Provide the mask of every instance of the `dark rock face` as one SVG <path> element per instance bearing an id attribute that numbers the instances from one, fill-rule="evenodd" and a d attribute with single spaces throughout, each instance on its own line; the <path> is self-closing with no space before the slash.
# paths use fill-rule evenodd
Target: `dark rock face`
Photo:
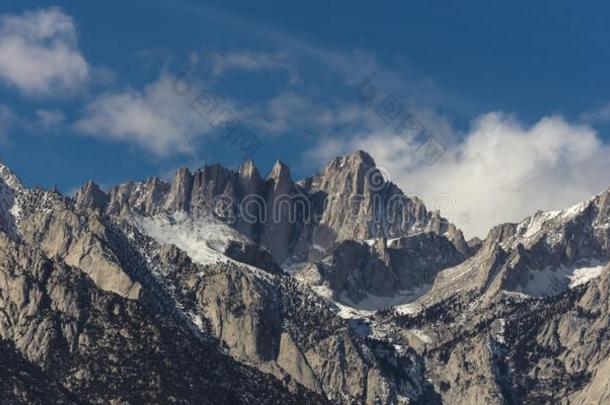
<path id="1" fill-rule="evenodd" d="M 440 270 L 457 265 L 466 259 L 446 237 L 430 232 L 409 237 L 396 239 L 389 242 L 385 239 L 378 239 L 371 243 L 352 241 L 341 242 L 333 249 L 331 255 L 322 262 L 320 271 L 322 280 L 328 281 L 330 289 L 338 296 L 344 293 L 352 302 L 358 302 L 369 295 L 392 297 L 402 291 L 432 283 Z"/>
<path id="2" fill-rule="evenodd" d="M 236 241 L 230 241 L 225 249 L 224 254 L 237 261 L 254 266 L 267 271 L 272 274 L 280 274 L 284 272 L 279 265 L 273 260 L 273 256 L 267 251 L 259 246 L 254 244 L 249 244 Z"/>
<path id="3" fill-rule="evenodd" d="M 271 251 L 274 257 L 279 263 L 283 263 L 289 256 L 294 235 L 297 221 L 293 199 L 295 192 L 295 186 L 291 178 L 290 169 L 279 160 L 273 167 L 268 177 L 265 198 L 267 213 L 265 220 L 261 225 L 262 229 L 260 243 Z"/>
<path id="4" fill-rule="evenodd" d="M 3 403 L 18 404 L 38 404 L 42 405 L 47 404 L 77 404 L 77 398 L 55 381 L 52 381 L 42 370 L 26 360 L 16 349 L 12 342 L 3 340 L 0 343 L 0 360 L 2 367 L 0 370 L 0 393 Z"/>
<path id="5" fill-rule="evenodd" d="M 108 203 L 108 195 L 102 191 L 98 185 L 91 181 L 87 181 L 83 186 L 77 193 L 75 196 L 75 202 L 77 206 L 84 207 L 88 207 L 95 210 L 101 211 L 105 210 Z"/>

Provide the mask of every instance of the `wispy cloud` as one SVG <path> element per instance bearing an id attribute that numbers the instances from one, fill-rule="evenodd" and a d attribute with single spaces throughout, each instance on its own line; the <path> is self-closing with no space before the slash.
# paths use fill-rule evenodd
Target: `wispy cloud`
<path id="1" fill-rule="evenodd" d="M 375 54 L 365 49 L 345 50 L 322 45 L 267 24 L 259 23 L 251 19 L 246 19 L 239 15 L 208 5 L 191 3 L 178 0 L 167 2 L 168 7 L 179 8 L 192 15 L 196 15 L 213 23 L 222 25 L 228 30 L 240 32 L 242 35 L 259 40 L 266 48 L 277 49 L 277 52 L 265 52 L 248 55 L 250 51 L 237 50 L 227 53 L 239 56 L 234 59 L 242 59 L 244 67 L 251 56 L 257 55 L 258 63 L 247 63 L 253 65 L 265 66 L 275 62 L 295 65 L 300 78 L 303 72 L 303 67 L 324 70 L 322 79 L 332 81 L 334 85 L 352 85 L 371 75 L 375 75 L 375 83 L 381 93 L 395 92 L 402 96 L 404 103 L 416 102 L 421 106 L 429 106 L 450 102 L 456 108 L 463 109 L 465 105 L 470 106 L 463 98 L 455 101 L 455 96 L 447 97 L 431 77 L 420 73 L 406 61 L 399 61 L 400 69 L 388 69 L 381 64 Z"/>
<path id="2" fill-rule="evenodd" d="M 14 125 L 17 119 L 13 111 L 8 107 L 0 103 L 0 143 L 3 143 L 7 141 L 10 130 Z"/>
<path id="3" fill-rule="evenodd" d="M 134 144 L 159 156 L 166 156 L 176 153 L 188 154 L 193 151 L 196 138 L 205 132 L 206 124 L 190 105 L 190 99 L 176 92 L 173 86 L 175 77 L 168 73 L 163 73 L 160 78 L 140 90 L 129 88 L 122 91 L 104 93 L 97 97 L 84 108 L 83 115 L 75 125 L 76 129 L 84 134 L 104 139 Z"/>
<path id="4" fill-rule="evenodd" d="M 20 15 L 0 15 L 0 81 L 9 86 L 14 87 L 27 95 L 63 95 L 67 92 L 74 92 L 88 80 L 90 75 L 90 67 L 78 47 L 76 29 L 73 19 L 56 6 L 51 8 L 28 11 Z"/>
<path id="5" fill-rule="evenodd" d="M 603 123 L 610 122 L 610 101 L 594 109 L 585 112 L 580 115 L 580 117 L 584 122 L 592 124 Z"/>
<path id="6" fill-rule="evenodd" d="M 36 109 L 35 114 L 38 127 L 45 131 L 50 132 L 54 132 L 58 131 L 60 127 L 64 124 L 66 120 L 66 116 L 61 110 L 57 109 Z"/>
<path id="7" fill-rule="evenodd" d="M 309 95 L 292 90 L 287 90 L 278 94 L 266 102 L 243 108 L 242 113 L 250 125 L 258 129 L 262 135 L 279 135 L 288 133 L 297 134 L 311 133 L 322 134 L 336 130 L 340 127 L 362 125 L 367 117 L 364 111 L 354 102 L 339 103 L 335 104 L 327 101 L 315 100 Z"/>
<path id="8" fill-rule="evenodd" d="M 243 50 L 234 50 L 223 53 L 213 53 L 210 58 L 212 68 L 212 72 L 216 77 L 235 70 L 246 71 L 286 70 L 293 76 L 292 80 L 296 80 L 296 69 L 291 59 L 288 54 L 279 52 L 275 53 L 258 52 Z"/>
<path id="9" fill-rule="evenodd" d="M 0 142 L 10 142 L 10 137 L 22 132 L 39 135 L 41 134 L 58 133 L 65 123 L 66 118 L 63 112 L 58 109 L 38 109 L 34 111 L 32 115 L 23 116 L 19 114 L 6 105 L 0 104 Z"/>

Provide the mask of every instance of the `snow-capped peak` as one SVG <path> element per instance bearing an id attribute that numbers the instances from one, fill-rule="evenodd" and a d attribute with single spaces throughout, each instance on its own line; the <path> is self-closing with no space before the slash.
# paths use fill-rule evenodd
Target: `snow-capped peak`
<path id="1" fill-rule="evenodd" d="M 20 189 L 24 188 L 18 177 L 5 165 L 0 161 L 0 181 L 6 184 L 10 188 L 14 190 Z"/>
<path id="2" fill-rule="evenodd" d="M 514 237 L 503 243 L 503 246 L 511 246 L 515 247 L 518 243 L 522 243 L 526 246 L 536 242 L 543 237 L 552 245 L 558 242 L 563 237 L 563 229 L 567 224 L 572 222 L 578 217 L 582 215 L 591 204 L 597 204 L 602 194 L 600 194 L 572 206 L 564 210 L 550 211 L 540 211 L 533 215 L 526 218 L 517 225 L 516 231 Z"/>
<path id="3" fill-rule="evenodd" d="M 0 162 L 0 230 L 5 232 L 11 236 L 15 236 L 17 232 L 17 227 L 21 214 L 21 207 L 19 203 L 19 195 L 23 192 L 23 187 L 17 176 L 13 174 L 11 170 Z"/>

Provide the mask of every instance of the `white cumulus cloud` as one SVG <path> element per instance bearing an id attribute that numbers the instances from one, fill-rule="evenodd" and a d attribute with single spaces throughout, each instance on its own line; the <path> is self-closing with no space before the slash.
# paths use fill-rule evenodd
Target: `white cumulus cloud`
<path id="1" fill-rule="evenodd" d="M 0 81 L 23 92 L 28 95 L 47 95 L 73 91 L 89 79 L 90 70 L 89 66 L 78 47 L 76 29 L 73 19 L 57 7 L 52 8 L 28 11 L 20 15 L 0 15 Z"/>

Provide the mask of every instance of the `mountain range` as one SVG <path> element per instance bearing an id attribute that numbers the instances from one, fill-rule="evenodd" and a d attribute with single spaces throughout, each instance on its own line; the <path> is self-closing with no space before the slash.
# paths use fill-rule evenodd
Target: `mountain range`
<path id="1" fill-rule="evenodd" d="M 455 225 L 386 179 L 369 154 L 359 151 L 330 161 L 316 175 L 295 182 L 287 165 L 278 161 L 265 178 L 249 160 L 236 171 L 212 164 L 195 171 L 180 168 L 170 182 L 154 177 L 138 182 L 126 182 L 104 190 L 89 180 L 71 198 L 56 191 L 25 187 L 7 166 L 0 164 L 0 356 L 2 363 L 0 394 L 6 403 L 63 404 L 81 403 L 280 404 L 610 404 L 610 190 L 561 211 L 538 212 L 518 223 L 499 224 L 484 238 L 467 240 Z"/>

